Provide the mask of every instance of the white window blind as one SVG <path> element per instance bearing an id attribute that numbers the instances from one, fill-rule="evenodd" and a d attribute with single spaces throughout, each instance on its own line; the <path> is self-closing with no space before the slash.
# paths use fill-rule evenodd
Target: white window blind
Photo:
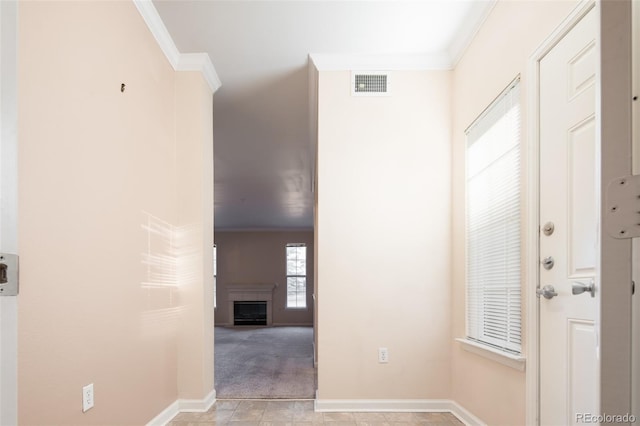
<path id="1" fill-rule="evenodd" d="M 302 243 L 291 243 L 286 245 L 286 267 L 287 289 L 287 308 L 306 308 L 306 245 Z"/>
<path id="2" fill-rule="evenodd" d="M 516 79 L 484 112 L 467 131 L 466 166 L 466 290 L 467 338 L 514 353 L 521 353 L 521 278 L 520 263 L 521 257 L 520 204 L 520 104 L 519 79 Z"/>

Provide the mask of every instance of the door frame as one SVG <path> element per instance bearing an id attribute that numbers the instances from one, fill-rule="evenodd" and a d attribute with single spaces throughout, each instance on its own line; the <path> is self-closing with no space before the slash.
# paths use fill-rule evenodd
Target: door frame
<path id="1" fill-rule="evenodd" d="M 17 204 L 18 178 L 17 169 L 18 163 L 17 152 L 18 148 L 17 129 L 17 15 L 18 1 L 0 1 L 0 64 L 1 68 L 0 93 L 0 170 L 1 182 L 0 251 L 14 254 L 18 254 L 17 233 Z M 2 296 L 0 300 L 0 424 L 18 424 L 17 390 L 17 320 L 18 296 Z"/>
<path id="2" fill-rule="evenodd" d="M 633 334 L 632 339 L 633 344 L 632 355 L 632 412 L 636 417 L 640 417 L 640 326 L 631 330 Z M 640 2 L 632 2 L 632 13 L 634 25 L 632 29 L 633 35 L 632 47 L 633 73 L 633 93 L 636 97 L 640 91 Z M 640 324 L 640 262 L 638 259 L 640 256 L 640 239 L 636 239 L 633 243 L 633 278 L 638 287 L 638 291 L 634 297 L 632 303 L 632 324 Z M 634 163 L 633 170 L 633 174 L 640 174 L 640 101 L 638 100 L 633 103 L 632 111 L 633 115 L 632 133 L 633 139 L 633 159 Z"/>
<path id="3" fill-rule="evenodd" d="M 526 348 L 527 365 L 526 372 L 526 424 L 537 425 L 539 421 L 540 400 L 539 395 L 539 354 L 540 344 L 539 321 L 539 299 L 535 291 L 539 286 L 539 270 L 540 214 L 539 210 L 540 202 L 540 190 L 539 186 L 540 172 L 540 116 L 539 112 L 540 102 L 540 62 L 562 39 L 585 16 L 596 6 L 596 0 L 583 0 L 578 5 L 552 33 L 548 36 L 529 58 L 528 72 L 529 76 L 527 87 L 528 103 L 527 114 L 529 141 L 527 148 L 528 173 L 526 179 L 527 212 L 526 281 Z M 600 117 L 599 105 L 596 105 L 596 117 Z M 599 146 L 600 138 L 596 134 L 596 142 Z M 596 78 L 596 86 L 599 86 L 599 78 Z"/>
<path id="4" fill-rule="evenodd" d="M 601 173 L 602 199 L 606 199 L 605 191 L 609 183 L 619 177 L 632 174 L 632 47 L 632 23 L 631 0 L 615 1 L 599 1 L 600 28 L 599 39 L 601 47 L 600 74 L 598 80 L 600 87 L 597 107 L 601 113 L 600 127 L 601 147 Z M 601 254 L 600 280 L 603 284 L 600 289 L 599 341 L 600 371 L 600 411 L 610 415 L 631 413 L 632 315 L 631 305 L 632 267 L 631 239 L 615 239 L 602 231 L 600 244 Z M 603 215 L 600 226 L 604 230 L 605 208 L 604 202 L 600 207 Z"/>
<path id="5" fill-rule="evenodd" d="M 596 39 L 598 65 L 603 64 L 601 53 L 606 50 L 608 56 L 605 61 L 609 66 L 599 66 L 596 71 L 596 108 L 597 125 L 596 142 L 598 149 L 596 160 L 600 166 L 600 187 L 598 191 L 598 203 L 601 213 L 607 183 L 614 178 L 631 173 L 631 99 L 631 80 L 630 75 L 631 49 L 627 52 L 617 44 L 620 38 L 631 40 L 631 15 L 626 9 L 630 9 L 630 0 L 617 2 L 582 0 L 567 17 L 531 55 L 528 68 L 528 137 L 527 213 L 526 282 L 526 348 L 527 360 L 526 383 L 526 424 L 539 425 L 539 352 L 540 348 L 539 319 L 539 301 L 535 291 L 539 284 L 539 174 L 540 166 L 539 145 L 539 111 L 540 61 L 594 6 L 599 17 Z M 602 289 L 596 293 L 598 308 L 596 324 L 599 343 L 598 349 L 600 366 L 598 398 L 599 414 L 631 413 L 631 305 L 626 283 L 631 281 L 631 243 L 627 240 L 617 240 L 599 232 L 597 254 L 601 264 L 596 274 L 596 282 L 621 283 L 606 286 L 604 299 Z M 604 27 L 613 29 L 603 34 L 599 29 Z M 603 217 L 599 217 L 600 229 L 604 228 Z M 603 115 L 609 108 L 614 112 Z M 606 145 L 601 144 L 602 139 L 608 141 Z M 630 98 L 625 106 L 624 97 Z"/>

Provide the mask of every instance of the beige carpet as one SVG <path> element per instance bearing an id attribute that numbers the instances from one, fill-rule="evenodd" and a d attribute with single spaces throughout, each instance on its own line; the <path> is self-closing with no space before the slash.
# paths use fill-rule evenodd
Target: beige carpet
<path id="1" fill-rule="evenodd" d="M 315 397 L 316 377 L 313 361 L 313 329 L 309 327 L 275 327 L 253 328 L 238 327 L 234 328 L 215 327 L 215 386 L 217 397 L 223 399 L 243 398 L 286 399 L 303 399 Z"/>

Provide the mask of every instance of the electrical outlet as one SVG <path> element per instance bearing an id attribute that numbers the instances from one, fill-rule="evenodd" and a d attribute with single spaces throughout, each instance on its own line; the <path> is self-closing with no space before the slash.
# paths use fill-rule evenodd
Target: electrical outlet
<path id="1" fill-rule="evenodd" d="M 384 347 L 380 347 L 378 350 L 378 362 L 381 363 L 388 363 L 389 361 L 389 354 L 388 349 Z"/>
<path id="2" fill-rule="evenodd" d="M 83 410 L 81 411 L 85 412 L 92 408 L 94 405 L 94 392 L 93 383 L 90 384 L 83 387 Z"/>

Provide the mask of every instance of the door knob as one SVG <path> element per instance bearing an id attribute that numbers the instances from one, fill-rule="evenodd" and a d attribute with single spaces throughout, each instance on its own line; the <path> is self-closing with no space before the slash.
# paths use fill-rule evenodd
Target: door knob
<path id="1" fill-rule="evenodd" d="M 572 285 L 572 293 L 573 295 L 577 295 L 581 294 L 585 292 L 589 292 L 591 295 L 591 297 L 595 297 L 595 289 L 594 280 L 592 279 L 588 285 L 581 282 L 574 282 Z"/>
<path id="2" fill-rule="evenodd" d="M 552 285 L 546 285 L 542 288 L 536 290 L 536 295 L 537 293 L 538 297 L 542 296 L 547 299 L 551 299 L 559 294 L 557 294 L 557 293 Z"/>

